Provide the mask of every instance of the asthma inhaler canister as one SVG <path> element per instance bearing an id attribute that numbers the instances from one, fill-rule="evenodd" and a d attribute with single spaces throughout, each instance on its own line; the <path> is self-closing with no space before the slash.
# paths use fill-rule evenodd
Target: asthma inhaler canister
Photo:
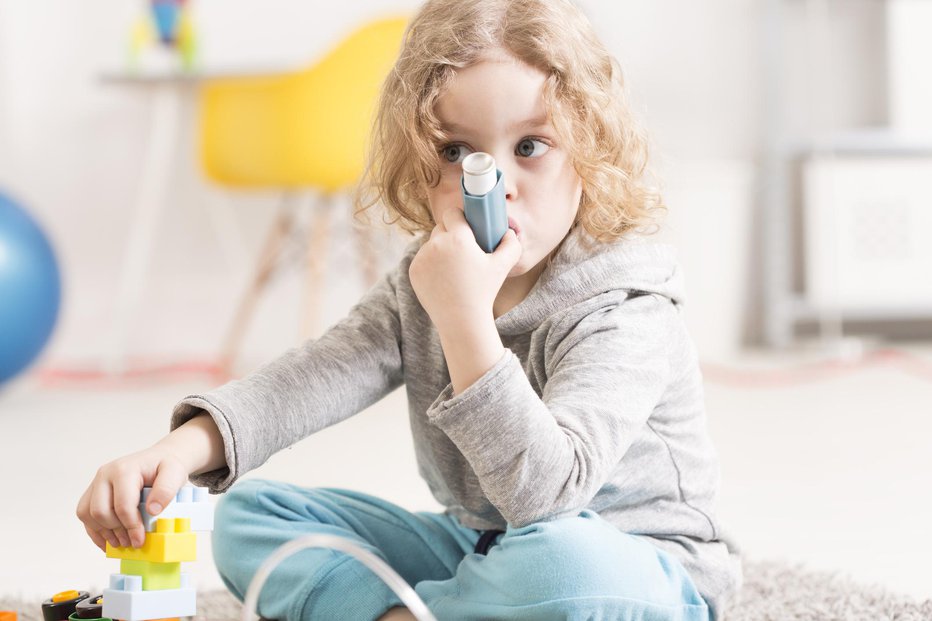
<path id="1" fill-rule="evenodd" d="M 494 158 L 487 153 L 475 152 L 465 158 L 462 165 L 463 169 L 462 187 L 466 220 L 469 224 L 480 247 L 487 253 L 493 252 L 508 230 L 508 220 L 502 172 L 496 168 Z"/>

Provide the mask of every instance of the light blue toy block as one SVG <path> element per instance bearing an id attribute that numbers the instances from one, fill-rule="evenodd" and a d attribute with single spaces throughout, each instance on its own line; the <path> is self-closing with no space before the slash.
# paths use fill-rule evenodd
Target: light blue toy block
<path id="1" fill-rule="evenodd" d="M 181 588 L 175 589 L 144 591 L 142 587 L 142 576 L 119 574 L 112 574 L 110 578 L 110 588 L 103 590 L 103 617 L 125 621 L 139 621 L 194 616 L 196 612 L 196 591 L 191 585 L 190 574 L 181 573 Z"/>
<path id="2" fill-rule="evenodd" d="M 164 518 L 189 518 L 191 522 L 190 531 L 213 531 L 214 514 L 213 505 L 210 500 L 207 488 L 187 485 L 181 488 L 173 501 L 168 504 L 159 515 L 153 516 L 146 511 L 146 503 L 151 490 L 150 486 L 143 488 L 139 508 L 146 531 L 151 532 L 155 531 L 156 520 Z"/>

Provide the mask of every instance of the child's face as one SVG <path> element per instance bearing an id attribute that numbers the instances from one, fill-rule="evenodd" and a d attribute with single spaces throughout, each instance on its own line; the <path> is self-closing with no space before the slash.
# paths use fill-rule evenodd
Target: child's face
<path id="1" fill-rule="evenodd" d="M 547 120 L 547 113 L 542 94 L 546 77 L 542 72 L 515 59 L 505 51 L 497 50 L 478 63 L 457 71 L 453 82 L 441 95 L 435 108 L 448 140 L 438 152 L 442 172 L 439 184 L 428 190 L 428 198 L 434 221 L 438 223 L 444 210 L 464 208 L 461 188 L 462 160 L 472 152 L 483 151 L 493 156 L 505 179 L 506 201 L 510 227 L 514 229 L 522 246 L 521 258 L 509 274 L 509 278 L 525 274 L 548 256 L 566 235 L 576 216 L 581 196 L 581 181 L 572 164 L 567 152 L 558 145 L 555 131 Z"/>

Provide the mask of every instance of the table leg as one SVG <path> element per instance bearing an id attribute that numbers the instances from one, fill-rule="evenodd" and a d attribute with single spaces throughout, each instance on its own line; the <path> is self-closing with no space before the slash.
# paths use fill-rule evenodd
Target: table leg
<path id="1" fill-rule="evenodd" d="M 119 374 L 125 371 L 125 357 L 130 329 L 144 290 L 145 279 L 151 260 L 161 211 L 165 204 L 165 195 L 169 186 L 175 148 L 177 143 L 178 123 L 181 94 L 174 88 L 157 86 L 154 93 L 153 120 L 149 137 L 149 142 L 131 230 L 127 240 L 116 306 L 114 329 L 105 360 L 105 370 L 112 374 Z"/>

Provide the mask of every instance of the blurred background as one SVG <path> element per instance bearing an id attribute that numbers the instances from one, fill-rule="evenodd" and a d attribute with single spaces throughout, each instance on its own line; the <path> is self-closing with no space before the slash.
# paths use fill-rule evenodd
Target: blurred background
<path id="1" fill-rule="evenodd" d="M 172 46 L 160 44 L 148 1 L 0 0 L 0 197 L 0 364 L 0 476 L 9 501 L 0 501 L 0 580 L 12 594 L 33 597 L 104 584 L 114 566 L 88 542 L 72 511 L 99 464 L 152 442 L 167 430 L 167 416 L 176 400 L 247 372 L 339 319 L 409 240 L 379 225 L 365 237 L 352 225 L 350 199 L 328 154 L 317 178 L 272 169 L 257 176 L 241 155 L 356 142 L 346 122 L 319 134 L 286 131 L 300 110 L 269 111 L 273 102 L 332 99 L 379 67 L 333 52 L 369 23 L 413 14 L 419 2 L 378 0 L 336 3 L 289 0 L 190 0 L 160 25 L 176 27 Z M 932 3 L 927 0 L 736 0 L 620 2 L 578 2 L 624 70 L 631 104 L 651 135 L 653 164 L 669 210 L 662 236 L 677 247 L 687 280 L 686 315 L 704 367 L 709 421 L 723 464 L 722 516 L 752 558 L 780 558 L 849 574 L 920 598 L 932 597 L 923 561 L 932 551 L 926 532 L 932 513 L 932 408 L 932 102 Z M 401 391 L 366 412 L 277 456 L 252 475 L 371 491 L 414 509 L 438 508 L 416 475 Z M 196 570 L 202 587 L 219 587 L 206 547 Z M 237 108 L 227 97 L 278 92 L 258 108 Z M 39 279 L 45 283 L 34 298 L 16 297 Z M 302 135 L 320 136 L 320 142 L 296 145 Z M 262 109 L 267 124 L 249 134 Z"/>

